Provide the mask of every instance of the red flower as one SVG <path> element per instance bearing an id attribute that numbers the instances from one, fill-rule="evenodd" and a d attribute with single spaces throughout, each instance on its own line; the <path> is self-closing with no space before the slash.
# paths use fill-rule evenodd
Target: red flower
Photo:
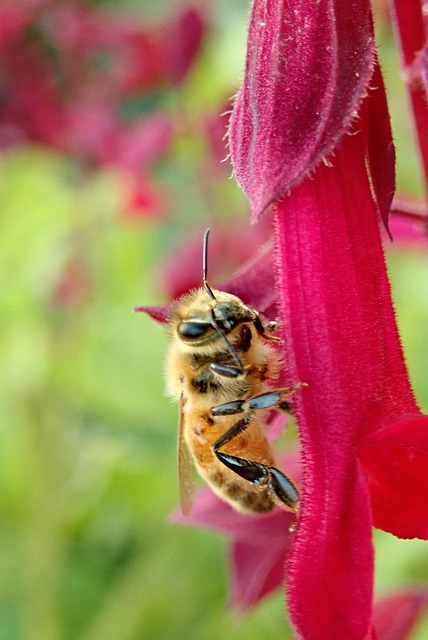
<path id="1" fill-rule="evenodd" d="M 231 118 L 230 145 L 237 177 L 250 199 L 255 220 L 268 205 L 283 197 L 276 207 L 276 243 L 280 307 L 289 380 L 307 381 L 308 388 L 294 400 L 300 430 L 303 461 L 303 500 L 295 544 L 289 561 L 287 587 L 291 619 L 301 637 L 316 640 L 335 638 L 367 639 L 372 625 L 373 554 L 371 534 L 372 518 L 377 526 L 403 537 L 428 537 L 428 514 L 425 508 L 428 476 L 428 418 L 421 417 L 410 387 L 397 332 L 380 239 L 378 215 L 386 222 L 394 188 L 394 154 L 382 79 L 374 56 L 373 33 L 368 0 L 357 0 L 347 3 L 331 0 L 310 4 L 301 0 L 255 1 L 251 20 L 245 77 Z M 331 167 L 319 163 L 328 156 Z"/>
<path id="2" fill-rule="evenodd" d="M 161 85 L 165 83 L 177 85 L 184 81 L 199 53 L 203 43 L 206 32 L 206 24 L 201 12 L 192 6 L 185 6 L 172 18 L 150 31 L 129 28 L 125 31 L 121 50 L 117 62 L 116 70 L 120 88 L 127 93 L 145 90 L 149 87 Z"/>
<path id="3" fill-rule="evenodd" d="M 256 0 L 253 5 L 249 34 L 245 79 L 237 98 L 232 117 L 230 143 L 236 177 L 250 199 L 255 217 L 306 175 L 333 150 L 343 132 L 349 127 L 351 119 L 368 85 L 374 60 L 374 41 L 369 7 L 367 0 L 355 0 L 345 3 L 335 0 L 325 0 L 312 4 L 295 1 L 281 1 L 260 2 Z"/>
<path id="4" fill-rule="evenodd" d="M 137 221 L 146 220 L 151 217 L 157 220 L 164 215 L 166 208 L 166 199 L 163 191 L 153 183 L 148 176 L 140 176 L 137 182 L 130 182 L 130 184 L 125 184 L 125 192 L 124 197 L 125 207 L 124 214 L 127 219 Z"/>

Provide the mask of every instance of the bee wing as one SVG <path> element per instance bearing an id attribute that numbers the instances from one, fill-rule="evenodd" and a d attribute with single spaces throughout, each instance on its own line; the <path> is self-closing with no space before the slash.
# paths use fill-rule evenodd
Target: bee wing
<path id="1" fill-rule="evenodd" d="M 192 506 L 195 489 L 194 476 L 194 467 L 192 458 L 184 438 L 184 421 L 185 423 L 184 408 L 185 400 L 183 394 L 181 394 L 180 401 L 179 421 L 178 440 L 178 467 L 179 489 L 179 496 L 181 511 L 186 517 L 190 513 Z"/>

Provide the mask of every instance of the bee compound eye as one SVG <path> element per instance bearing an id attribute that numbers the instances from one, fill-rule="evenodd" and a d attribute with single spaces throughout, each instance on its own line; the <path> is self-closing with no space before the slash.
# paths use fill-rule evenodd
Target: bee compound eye
<path id="1" fill-rule="evenodd" d="M 207 322 L 197 321 L 182 321 L 178 326 L 177 330 L 180 337 L 186 339 L 196 339 L 201 337 L 205 335 L 212 327 L 211 323 Z"/>

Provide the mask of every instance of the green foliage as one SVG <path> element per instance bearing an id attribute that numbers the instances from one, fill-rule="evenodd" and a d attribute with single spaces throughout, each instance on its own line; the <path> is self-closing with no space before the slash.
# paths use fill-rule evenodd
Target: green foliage
<path id="1" fill-rule="evenodd" d="M 273 618 L 262 608 L 241 622 L 226 611 L 226 547 L 217 535 L 169 525 L 168 518 L 176 503 L 177 485 L 175 468 L 176 410 L 164 396 L 162 366 L 166 335 L 146 317 L 132 312 L 134 304 L 160 302 L 154 267 L 165 234 L 158 223 L 128 221 L 120 215 L 117 185 L 112 175 L 101 172 L 82 182 L 65 158 L 39 147 L 11 152 L 3 161 L 0 200 L 2 215 L 0 241 L 1 331 L 0 525 L 0 637 L 5 640 L 73 640 L 130 640 L 144 638 L 221 637 L 274 638 L 287 633 L 281 598 L 278 594 Z M 84 267 L 78 278 L 70 266 L 77 262 Z"/>

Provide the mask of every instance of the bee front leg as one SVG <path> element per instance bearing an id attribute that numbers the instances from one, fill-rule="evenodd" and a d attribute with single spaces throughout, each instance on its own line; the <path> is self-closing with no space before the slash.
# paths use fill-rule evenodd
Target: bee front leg
<path id="1" fill-rule="evenodd" d="M 249 365 L 243 368 L 242 369 L 234 366 L 218 363 L 210 363 L 209 368 L 210 370 L 219 376 L 227 378 L 234 379 L 238 378 L 254 371 L 260 371 L 260 369 L 252 365 Z"/>
<path id="2" fill-rule="evenodd" d="M 257 316 L 254 321 L 254 326 L 258 334 L 263 338 L 267 340 L 280 343 L 281 339 L 277 336 L 272 335 L 278 328 L 278 321 L 270 321 L 264 325 L 261 320 L 259 316 Z"/>
<path id="3" fill-rule="evenodd" d="M 209 367 L 211 371 L 222 377 L 229 378 L 237 378 L 244 374 L 246 370 L 235 366 L 228 365 L 217 363 L 210 363 Z"/>
<path id="4" fill-rule="evenodd" d="M 214 453 L 219 461 L 238 475 L 252 484 L 257 487 L 267 487 L 275 495 L 279 502 L 284 504 L 288 509 L 297 512 L 298 508 L 299 492 L 291 480 L 284 474 L 275 467 L 269 467 L 261 463 L 242 458 L 221 452 L 219 449 L 229 442 L 245 430 L 250 424 L 254 417 L 254 413 L 252 412 L 237 422 L 220 437 L 214 444 L 212 448 Z"/>

